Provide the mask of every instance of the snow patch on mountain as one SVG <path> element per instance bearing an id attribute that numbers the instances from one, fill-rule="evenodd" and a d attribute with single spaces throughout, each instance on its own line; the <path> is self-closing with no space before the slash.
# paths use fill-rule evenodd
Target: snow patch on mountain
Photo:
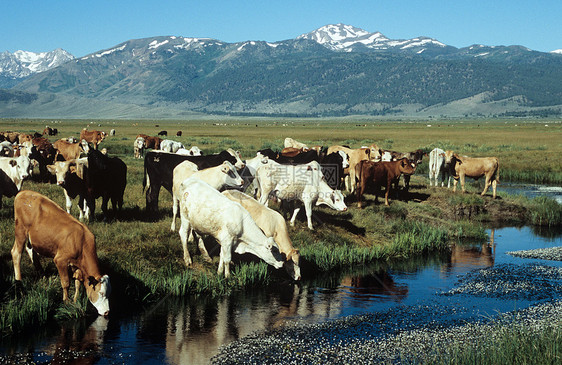
<path id="1" fill-rule="evenodd" d="M 16 79 L 24 78 L 36 73 L 45 71 L 63 64 L 75 58 L 74 56 L 62 49 L 59 48 L 52 51 L 38 53 L 19 50 L 12 53 L 8 52 L 8 51 L 0 53 L 0 76 Z"/>

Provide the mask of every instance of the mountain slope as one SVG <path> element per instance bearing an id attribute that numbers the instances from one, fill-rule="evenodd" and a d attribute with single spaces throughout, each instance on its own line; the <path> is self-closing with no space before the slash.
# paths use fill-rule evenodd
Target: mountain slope
<path id="1" fill-rule="evenodd" d="M 522 46 L 497 47 L 476 45 L 458 49 L 424 37 L 401 41 L 388 39 L 380 33 L 369 33 L 359 28 L 338 24 L 323 27 L 294 39 L 274 43 L 253 41 L 228 43 L 213 39 L 174 37 L 156 37 L 132 40 L 66 63 L 56 68 L 32 76 L 20 83 L 15 89 L 28 93 L 52 93 L 69 97 L 94 98 L 99 102 L 141 105 L 147 109 L 165 106 L 171 109 L 205 113 L 248 115 L 320 115 L 331 116 L 350 115 L 419 114 L 429 110 L 433 113 L 441 109 L 453 114 L 452 107 L 457 105 L 464 115 L 487 110 L 489 115 L 545 108 L 559 112 L 562 98 L 562 55 L 532 51 Z M 480 108 L 481 103 L 492 107 Z"/>

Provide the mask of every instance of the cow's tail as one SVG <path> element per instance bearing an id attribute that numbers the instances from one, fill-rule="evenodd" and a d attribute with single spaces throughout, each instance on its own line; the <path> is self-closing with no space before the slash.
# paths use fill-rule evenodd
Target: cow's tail
<path id="1" fill-rule="evenodd" d="M 495 180 L 497 184 L 500 184 L 500 177 L 499 173 L 500 173 L 499 161 L 496 157 L 497 167 L 495 176 Z"/>

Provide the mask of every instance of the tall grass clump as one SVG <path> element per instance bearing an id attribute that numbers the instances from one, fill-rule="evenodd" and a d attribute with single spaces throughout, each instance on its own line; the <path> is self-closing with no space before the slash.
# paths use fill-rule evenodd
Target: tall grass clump
<path id="1" fill-rule="evenodd" d="M 422 222 L 410 221 L 404 221 L 397 225 L 397 232 L 392 242 L 387 248 L 396 255 L 407 258 L 414 254 L 425 253 L 435 250 L 444 250 L 448 248 L 449 235 L 445 229 L 434 227 Z"/>
<path id="2" fill-rule="evenodd" d="M 562 204 L 549 197 L 541 196 L 531 199 L 529 202 L 528 211 L 529 209 L 531 223 L 535 225 L 548 226 L 553 226 L 562 225 Z"/>
<path id="3" fill-rule="evenodd" d="M 538 184 L 558 184 L 562 183 L 562 172 L 558 171 L 536 170 L 524 170 L 504 169 L 500 169 L 500 173 L 501 181 L 516 182 L 524 182 Z"/>

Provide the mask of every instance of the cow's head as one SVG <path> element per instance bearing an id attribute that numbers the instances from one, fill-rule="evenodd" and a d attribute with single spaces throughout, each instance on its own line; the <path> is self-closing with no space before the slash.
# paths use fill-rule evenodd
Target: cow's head
<path id="1" fill-rule="evenodd" d="M 228 186 L 237 187 L 241 187 L 244 185 L 244 181 L 237 171 L 235 167 L 228 161 L 224 161 L 220 168 L 221 172 L 226 175 L 224 175 L 224 185 Z"/>
<path id="2" fill-rule="evenodd" d="M 403 158 L 398 161 L 399 163 L 399 168 L 400 172 L 406 175 L 410 175 L 414 174 L 416 170 L 416 166 L 415 162 L 410 160 L 407 158 Z"/>
<path id="3" fill-rule="evenodd" d="M 99 315 L 107 316 L 109 313 L 109 296 L 111 292 L 111 287 L 109 277 L 108 275 L 104 275 L 98 280 L 91 276 L 84 283 L 89 301 L 92 303 L 97 310 Z"/>
<path id="4" fill-rule="evenodd" d="M 449 165 L 451 164 L 454 158 L 455 152 L 451 150 L 447 150 L 446 152 L 445 150 L 445 163 Z"/>
<path id="5" fill-rule="evenodd" d="M 300 262 L 300 251 L 297 249 L 292 249 L 286 256 L 286 260 L 284 264 L 285 270 L 293 279 L 297 281 L 301 279 Z"/>
<path id="6" fill-rule="evenodd" d="M 235 157 L 236 161 L 235 166 L 239 170 L 244 168 L 245 166 L 245 164 L 241 159 L 239 151 L 236 151 L 231 148 L 228 148 L 227 151 L 228 153 L 234 157 Z"/>
<path id="7" fill-rule="evenodd" d="M 335 210 L 340 211 L 347 211 L 347 207 L 344 201 L 344 197 L 340 190 L 332 190 L 329 192 L 321 192 L 317 201 L 316 205 L 324 204 Z M 320 182 L 323 183 L 327 185 L 324 181 Z"/>
<path id="8" fill-rule="evenodd" d="M 344 169 L 349 167 L 349 157 L 345 152 L 340 150 L 336 152 L 342 157 L 342 168 L 344 168 Z"/>

